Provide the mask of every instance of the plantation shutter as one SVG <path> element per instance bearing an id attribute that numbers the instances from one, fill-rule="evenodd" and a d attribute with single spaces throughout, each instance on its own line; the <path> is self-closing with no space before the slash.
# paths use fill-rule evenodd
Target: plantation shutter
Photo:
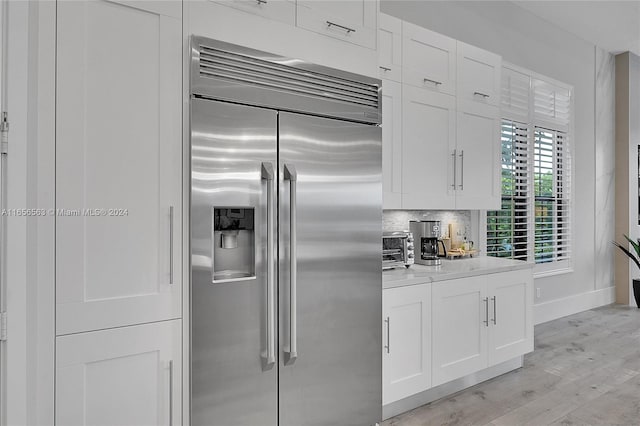
<path id="1" fill-rule="evenodd" d="M 533 100 L 534 124 L 562 131 L 567 132 L 571 117 L 571 93 L 570 89 L 566 88 L 545 80 L 532 78 Z"/>
<path id="2" fill-rule="evenodd" d="M 525 123 L 529 122 L 530 88 L 531 80 L 529 75 L 505 66 L 502 71 L 501 96 L 501 107 L 502 117 L 508 119 L 518 121 Z"/>
<path id="3" fill-rule="evenodd" d="M 501 180 L 502 184 L 502 203 L 501 210 L 487 212 L 487 252 L 489 256 L 514 258 L 512 259 L 529 260 L 529 230 L 530 218 L 531 186 L 529 168 L 528 125 L 508 120 L 503 120 L 501 128 L 502 160 Z"/>

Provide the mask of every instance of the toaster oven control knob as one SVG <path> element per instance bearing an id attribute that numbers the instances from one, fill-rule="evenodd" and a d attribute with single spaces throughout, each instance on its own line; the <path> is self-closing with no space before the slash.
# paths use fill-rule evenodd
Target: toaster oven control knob
<path id="1" fill-rule="evenodd" d="M 409 259 L 413 259 L 414 257 L 414 253 L 408 253 L 408 257 Z"/>
<path id="2" fill-rule="evenodd" d="M 408 244 L 407 247 L 408 250 L 414 250 L 414 245 L 412 244 Z"/>

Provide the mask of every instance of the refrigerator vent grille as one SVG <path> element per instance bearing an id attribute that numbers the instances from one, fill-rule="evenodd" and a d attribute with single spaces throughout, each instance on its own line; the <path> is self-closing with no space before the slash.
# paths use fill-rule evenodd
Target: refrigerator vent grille
<path id="1" fill-rule="evenodd" d="M 245 84 L 273 90 L 338 102 L 378 109 L 379 95 L 378 86 L 295 67 L 275 61 L 270 61 L 214 48 L 200 44 L 199 72 L 200 77 L 221 79 L 235 83 Z"/>

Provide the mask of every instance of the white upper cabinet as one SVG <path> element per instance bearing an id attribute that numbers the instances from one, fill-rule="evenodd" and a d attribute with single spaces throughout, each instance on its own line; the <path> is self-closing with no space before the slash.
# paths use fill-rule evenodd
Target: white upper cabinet
<path id="1" fill-rule="evenodd" d="M 402 209 L 452 209 L 456 207 L 453 177 L 456 159 L 453 155 L 456 142 L 456 122 L 455 97 L 427 90 L 404 86 L 403 96 L 402 175 Z"/>
<path id="2" fill-rule="evenodd" d="M 456 175 L 455 179 L 456 191 L 456 209 L 500 209 L 501 201 L 501 192 L 500 169 L 501 165 L 500 120 L 499 109 L 491 106 L 470 104 L 463 110 L 459 110 L 457 114 Z"/>
<path id="3" fill-rule="evenodd" d="M 383 186 L 383 209 L 400 209 L 402 196 L 402 88 L 400 83 L 388 80 L 383 80 L 382 91 L 382 164 Z"/>
<path id="4" fill-rule="evenodd" d="M 56 339 L 56 374 L 55 425 L 152 425 L 165 426 L 181 424 L 182 404 L 181 390 L 182 382 L 181 320 L 176 320 L 63 336 Z"/>
<path id="5" fill-rule="evenodd" d="M 436 91 L 453 95 L 456 93 L 456 40 L 407 22 L 403 22 L 403 40 L 402 44 L 403 54 L 403 83 L 418 87 L 426 88 Z"/>
<path id="6" fill-rule="evenodd" d="M 296 5 L 295 0 L 212 0 L 217 3 L 253 14 L 258 15 L 271 20 L 278 21 L 295 26 L 296 12 Z"/>
<path id="7" fill-rule="evenodd" d="M 297 0 L 297 10 L 296 14 L 298 26 L 325 35 L 352 43 L 372 49 L 376 49 L 378 4 L 375 0 L 353 0 L 349 1 L 323 0 Z"/>
<path id="8" fill-rule="evenodd" d="M 431 387 L 431 284 L 421 284 L 416 285 L 383 290 L 383 405 L 396 401 L 427 389 Z"/>
<path id="9" fill-rule="evenodd" d="M 182 65 L 181 2 L 133 2 L 79 1 L 59 3 L 57 11 L 56 156 L 56 207 L 60 209 L 56 222 L 56 329 L 58 335 L 175 318 L 181 316 L 181 155 L 181 105 Z"/>
<path id="10" fill-rule="evenodd" d="M 495 54 L 459 41 L 457 41 L 457 95 L 459 101 L 468 101 L 477 102 L 498 107 L 500 106 L 501 86 L 501 57 Z"/>
<path id="11" fill-rule="evenodd" d="M 378 41 L 378 46 L 380 78 L 401 82 L 402 76 L 402 20 L 385 14 L 379 14 Z"/>

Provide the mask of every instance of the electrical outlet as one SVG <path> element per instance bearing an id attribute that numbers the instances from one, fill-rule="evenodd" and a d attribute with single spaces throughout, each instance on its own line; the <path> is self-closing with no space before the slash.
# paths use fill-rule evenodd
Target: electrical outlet
<path id="1" fill-rule="evenodd" d="M 538 286 L 538 288 L 536 288 L 536 297 L 539 298 L 541 297 L 541 290 Z"/>

